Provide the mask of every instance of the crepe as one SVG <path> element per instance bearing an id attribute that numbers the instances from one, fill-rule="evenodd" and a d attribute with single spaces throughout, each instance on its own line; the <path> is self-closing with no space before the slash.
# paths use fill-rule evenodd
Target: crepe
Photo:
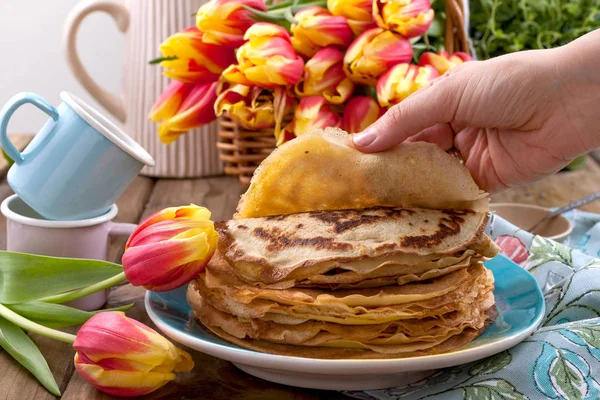
<path id="1" fill-rule="evenodd" d="M 220 236 L 219 249 L 227 261 L 233 265 L 237 274 L 248 282 L 271 284 L 288 280 L 303 281 L 305 286 L 312 280 L 321 283 L 357 283 L 369 278 L 397 275 L 409 273 L 408 266 L 415 267 L 414 271 L 424 272 L 431 269 L 448 267 L 475 253 L 483 257 L 493 257 L 497 252 L 497 247 L 482 233 L 487 221 L 487 214 L 466 210 L 438 210 L 395 208 L 374 208 L 370 209 L 310 212 L 269 217 L 232 220 L 214 224 Z M 336 269 L 341 271 L 354 271 L 355 278 L 341 281 L 318 278 Z M 379 275 L 373 271 L 386 267 L 388 274 Z"/>
<path id="2" fill-rule="evenodd" d="M 349 325 L 363 325 L 376 324 L 405 319 L 421 318 L 448 313 L 474 302 L 478 296 L 487 294 L 493 290 L 493 276 L 480 263 L 423 283 L 413 283 L 400 286 L 335 291 L 312 289 L 262 289 L 247 285 L 231 274 L 227 263 L 217 255 L 188 290 L 188 302 L 193 304 L 198 295 L 202 297 L 219 310 L 243 318 L 263 318 L 280 322 L 275 315 L 279 315 L 297 320 L 312 320 L 332 322 Z"/>
<path id="3" fill-rule="evenodd" d="M 479 189 L 467 169 L 451 156 L 434 144 L 424 143 L 404 143 L 386 152 L 367 154 L 354 149 L 350 135 L 340 129 L 328 128 L 323 131 L 303 135 L 273 151 L 261 164 L 254 174 L 249 188 L 240 201 L 235 219 L 298 213 L 307 211 L 357 209 L 385 206 L 390 207 L 444 209 L 466 209 L 484 212 L 488 210 L 487 194 Z"/>

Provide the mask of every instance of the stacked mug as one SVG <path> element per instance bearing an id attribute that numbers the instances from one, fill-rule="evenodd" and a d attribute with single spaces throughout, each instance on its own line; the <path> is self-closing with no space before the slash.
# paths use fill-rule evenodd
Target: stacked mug
<path id="1" fill-rule="evenodd" d="M 105 260 L 109 235 L 129 235 L 137 225 L 112 222 L 118 212 L 115 202 L 143 167 L 153 167 L 154 161 L 147 151 L 101 114 L 69 92 L 61 92 L 62 103 L 56 108 L 40 96 L 32 93 L 21 93 L 9 100 L 0 113 L 0 146 L 14 162 L 8 173 L 7 180 L 15 194 L 4 200 L 0 207 L 1 212 L 7 219 L 7 251 L 59 257 L 95 259 Z M 20 153 L 10 141 L 7 134 L 8 123 L 14 112 L 23 104 L 31 104 L 50 116 L 48 120 L 24 151 Z M 99 292 L 68 304 L 87 311 L 101 308 L 106 300 L 106 292 Z"/>

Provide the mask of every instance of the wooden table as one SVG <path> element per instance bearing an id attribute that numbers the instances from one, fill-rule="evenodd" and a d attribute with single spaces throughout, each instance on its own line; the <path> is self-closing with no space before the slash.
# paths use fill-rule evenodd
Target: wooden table
<path id="1" fill-rule="evenodd" d="M 347 399 L 339 393 L 295 388 L 274 384 L 252 377 L 236 369 L 232 364 L 186 348 L 192 354 L 196 365 L 192 372 L 179 374 L 177 380 L 145 398 L 152 399 L 278 399 Z M 193 203 L 207 207 L 212 211 L 214 220 L 231 218 L 241 192 L 238 182 L 233 178 L 227 177 L 175 180 L 138 177 L 118 201 L 119 213 L 116 221 L 136 223 L 147 216 L 165 207 Z M 494 201 L 511 201 L 556 206 L 600 190 L 600 167 L 591 157 L 583 168 L 574 172 L 564 172 L 533 185 L 511 190 L 494 196 Z M 74 370 L 73 363 L 74 350 L 67 344 L 32 335 L 34 340 L 46 358 L 65 399 L 108 399 L 113 397 L 104 395 L 85 382 Z M 0 352 L 0 399 L 39 400 L 53 398 L 26 370 L 4 353 Z M 152 326 L 143 306 L 144 290 L 127 284 L 111 290 L 108 306 L 123 305 L 134 301 L 137 305 L 128 312 L 129 316 Z M 112 238 L 107 259 L 119 263 L 126 238 Z M 0 248 L 6 249 L 5 218 L 0 219 Z M 13 193 L 4 181 L 0 186 L 0 200 Z M 585 207 L 588 211 L 600 212 L 600 202 Z"/>

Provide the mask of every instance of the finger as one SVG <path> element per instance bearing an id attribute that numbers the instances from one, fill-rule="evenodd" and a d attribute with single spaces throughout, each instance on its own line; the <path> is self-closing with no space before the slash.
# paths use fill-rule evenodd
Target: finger
<path id="1" fill-rule="evenodd" d="M 406 142 L 427 142 L 436 144 L 444 150 L 447 151 L 454 147 L 454 133 L 452 129 L 449 124 L 444 123 L 440 123 L 428 128 L 413 136 L 407 138 Z"/>
<path id="2" fill-rule="evenodd" d="M 366 152 L 377 152 L 386 150 L 411 137 L 439 123 L 448 123 L 452 121 L 462 98 L 461 91 L 467 84 L 468 74 L 459 74 L 460 66 L 435 80 L 430 87 L 418 91 L 390 109 L 378 120 L 364 131 L 353 136 L 354 145 L 360 150 Z"/>

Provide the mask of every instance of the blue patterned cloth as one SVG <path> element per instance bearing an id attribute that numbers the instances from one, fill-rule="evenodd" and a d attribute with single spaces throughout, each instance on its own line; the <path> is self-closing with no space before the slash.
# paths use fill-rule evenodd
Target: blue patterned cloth
<path id="1" fill-rule="evenodd" d="M 546 314 L 542 327 L 517 346 L 486 359 L 462 366 L 441 370 L 423 381 L 390 389 L 359 392 L 344 392 L 348 396 L 359 399 L 393 400 L 397 399 L 410 400 L 424 399 L 433 400 L 466 400 L 583 399 L 600 400 L 600 258 L 600 224 L 600 215 L 578 211 L 574 211 L 566 215 L 575 222 L 575 230 L 562 244 L 527 233 L 498 217 L 492 216 L 487 232 L 501 248 L 503 253 L 534 275 L 542 288 L 546 304 Z"/>

